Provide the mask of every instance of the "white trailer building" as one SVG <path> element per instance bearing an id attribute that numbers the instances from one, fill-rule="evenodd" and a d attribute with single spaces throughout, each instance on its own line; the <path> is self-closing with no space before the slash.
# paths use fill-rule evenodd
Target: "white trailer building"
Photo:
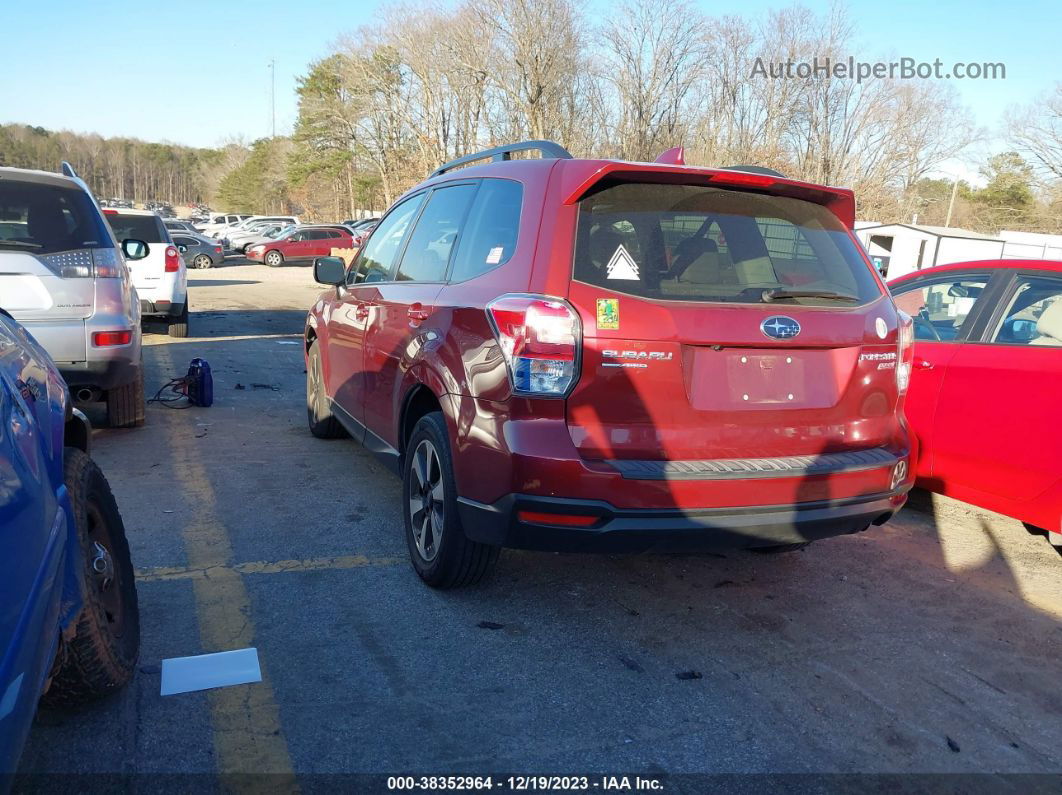
<path id="1" fill-rule="evenodd" d="M 963 261 L 1001 258 L 1004 253 L 1004 239 L 958 228 L 908 224 L 888 224 L 857 228 L 856 233 L 875 265 L 885 278 L 892 279 L 923 268 Z"/>
<path id="2" fill-rule="evenodd" d="M 1008 258 L 1027 259 L 1062 260 L 1062 235 L 1053 235 L 1049 234 L 1004 230 L 999 233 L 999 237 L 1005 241 L 1004 256 Z"/>

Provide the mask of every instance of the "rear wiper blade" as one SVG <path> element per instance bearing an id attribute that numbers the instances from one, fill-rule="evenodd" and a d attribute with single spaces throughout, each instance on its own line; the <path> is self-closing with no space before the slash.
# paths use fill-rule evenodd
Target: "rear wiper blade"
<path id="1" fill-rule="evenodd" d="M 819 290 L 807 290 L 778 288 L 764 289 L 761 294 L 762 302 L 769 303 L 773 301 L 795 298 L 817 298 L 829 300 L 838 300 L 858 302 L 859 298 L 855 296 L 831 291 Z"/>
<path id="2" fill-rule="evenodd" d="M 0 239 L 0 247 L 24 248 L 33 249 L 38 249 L 42 248 L 42 245 L 37 243 L 13 240 L 4 240 Z"/>

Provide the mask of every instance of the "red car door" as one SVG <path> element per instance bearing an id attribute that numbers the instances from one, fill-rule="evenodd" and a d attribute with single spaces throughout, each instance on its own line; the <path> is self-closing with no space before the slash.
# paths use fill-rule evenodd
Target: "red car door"
<path id="1" fill-rule="evenodd" d="M 462 222 L 477 187 L 475 182 L 436 188 L 430 195 L 409 237 L 393 282 L 381 282 L 371 310 L 371 322 L 366 333 L 365 356 L 366 399 L 365 422 L 367 429 L 384 443 L 383 451 L 398 449 L 397 419 L 401 408 L 402 374 L 407 371 L 431 327 L 430 321 L 436 298 L 444 285 L 449 260 Z"/>
<path id="2" fill-rule="evenodd" d="M 337 298 L 331 302 L 327 323 L 329 335 L 325 376 L 328 393 L 341 411 L 360 424 L 364 424 L 365 376 L 365 333 L 369 323 L 371 309 L 379 297 L 378 283 L 390 279 L 402 243 L 424 196 L 423 192 L 406 200 L 392 209 L 360 252 L 348 272 L 347 284 L 339 288 Z"/>
<path id="3" fill-rule="evenodd" d="M 1062 404 L 1062 274 L 1018 272 L 1000 297 L 999 303 L 979 340 L 962 345 L 947 368 L 940 394 L 934 472 L 949 494 L 1032 522 L 1031 515 L 1023 513 L 1034 501 L 1062 480 L 1062 425 L 1059 421 L 1059 409 Z M 1054 514 L 1052 526 L 1057 528 L 1059 516 Z"/>
<path id="4" fill-rule="evenodd" d="M 963 345 L 980 298 L 988 286 L 991 274 L 985 270 L 979 273 L 928 273 L 921 277 L 899 283 L 892 288 L 897 306 L 913 318 L 915 338 L 910 386 L 905 399 L 905 414 L 910 428 L 918 443 L 917 475 L 925 487 L 934 488 L 931 480 L 936 475 L 937 425 L 942 385 L 950 363 Z"/>
<path id="5" fill-rule="evenodd" d="M 344 240 L 341 239 L 341 233 L 337 230 L 321 229 L 319 230 L 310 230 L 310 236 L 307 243 L 307 256 L 313 258 L 330 255 L 333 248 L 347 247 Z"/>

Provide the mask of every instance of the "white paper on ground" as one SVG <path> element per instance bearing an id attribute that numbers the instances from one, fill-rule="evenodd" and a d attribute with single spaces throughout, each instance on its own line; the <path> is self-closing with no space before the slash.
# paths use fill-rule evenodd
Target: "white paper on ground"
<path id="1" fill-rule="evenodd" d="M 164 659 L 161 665 L 161 696 L 169 695 L 261 681 L 261 672 L 256 647 L 187 657 Z"/>

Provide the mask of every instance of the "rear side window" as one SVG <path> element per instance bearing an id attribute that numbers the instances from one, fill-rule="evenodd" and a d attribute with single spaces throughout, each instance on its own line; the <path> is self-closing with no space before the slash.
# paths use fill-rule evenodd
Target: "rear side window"
<path id="1" fill-rule="evenodd" d="M 450 280 L 460 282 L 479 276 L 508 261 L 514 253 L 518 239 L 522 200 L 522 185 L 515 181 L 500 179 L 483 179 L 461 234 Z"/>
<path id="2" fill-rule="evenodd" d="M 106 217 L 117 239 L 121 241 L 128 239 L 141 240 L 148 243 L 158 243 L 167 242 L 167 233 L 159 217 L 155 215 L 109 214 Z"/>
<path id="3" fill-rule="evenodd" d="M 434 189 L 411 235 L 403 256 L 396 281 L 438 282 L 444 280 L 452 248 L 457 238 L 460 226 L 476 189 L 474 183 Z"/>
<path id="4" fill-rule="evenodd" d="M 0 251 L 18 250 L 36 254 L 45 254 L 94 248 L 112 248 L 112 241 L 91 198 L 81 190 L 46 184 L 6 180 L 0 180 Z"/>
<path id="5" fill-rule="evenodd" d="M 421 193 L 404 201 L 393 209 L 374 232 L 360 253 L 350 273 L 354 275 L 354 282 L 359 283 L 389 280 L 392 267 L 411 223 L 424 199 L 425 194 Z"/>
<path id="6" fill-rule="evenodd" d="M 580 203 L 574 270 L 574 279 L 622 293 L 662 300 L 760 303 L 764 290 L 815 291 L 852 296 L 852 303 L 864 303 L 881 295 L 877 283 L 844 226 L 828 209 L 803 200 L 698 186 L 646 184 L 620 184 L 600 190 Z M 790 299 L 807 305 L 846 305 L 832 300 L 812 297 Z"/>

